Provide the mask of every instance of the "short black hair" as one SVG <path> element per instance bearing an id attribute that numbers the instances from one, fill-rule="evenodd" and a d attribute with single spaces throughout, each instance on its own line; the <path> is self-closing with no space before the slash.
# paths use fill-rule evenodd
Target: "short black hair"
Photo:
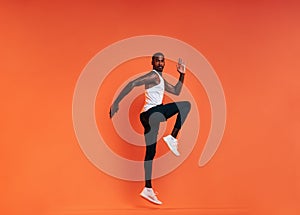
<path id="1" fill-rule="evenodd" d="M 158 53 L 153 54 L 152 59 L 153 62 L 154 58 L 155 58 L 159 56 L 165 57 L 164 56 L 164 54 L 160 52 L 156 52 Z"/>

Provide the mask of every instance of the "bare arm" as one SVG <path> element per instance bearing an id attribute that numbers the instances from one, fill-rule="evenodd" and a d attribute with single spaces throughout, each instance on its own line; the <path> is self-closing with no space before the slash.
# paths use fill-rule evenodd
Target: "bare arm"
<path id="1" fill-rule="evenodd" d="M 182 89 L 183 83 L 184 82 L 185 68 L 185 67 L 184 63 L 180 57 L 177 66 L 177 70 L 179 73 L 180 74 L 179 79 L 176 85 L 174 86 L 169 83 L 166 80 L 165 83 L 165 89 L 166 91 L 175 95 L 179 95 Z"/>
<path id="2" fill-rule="evenodd" d="M 109 115 L 111 119 L 116 112 L 117 112 L 119 108 L 119 104 L 121 101 L 134 87 L 144 85 L 150 84 L 155 81 L 156 75 L 155 73 L 151 72 L 138 78 L 132 81 L 131 81 L 123 88 L 118 96 L 111 106 Z"/>

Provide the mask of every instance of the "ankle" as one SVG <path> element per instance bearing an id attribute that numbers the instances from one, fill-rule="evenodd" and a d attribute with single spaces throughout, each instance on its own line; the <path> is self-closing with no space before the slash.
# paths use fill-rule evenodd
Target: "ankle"
<path id="1" fill-rule="evenodd" d="M 176 139 L 180 129 L 176 128 L 174 128 L 171 133 L 171 136 L 175 138 Z"/>

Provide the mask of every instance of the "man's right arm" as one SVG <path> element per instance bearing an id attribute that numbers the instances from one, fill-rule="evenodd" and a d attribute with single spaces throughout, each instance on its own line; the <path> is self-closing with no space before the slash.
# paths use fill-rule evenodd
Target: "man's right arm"
<path id="1" fill-rule="evenodd" d="M 151 72 L 138 78 L 134 80 L 129 82 L 121 91 L 119 95 L 118 95 L 116 99 L 113 103 L 110 109 L 110 118 L 112 118 L 114 114 L 118 111 L 119 107 L 119 104 L 121 101 L 134 87 L 143 85 L 150 84 L 155 80 L 155 73 Z"/>

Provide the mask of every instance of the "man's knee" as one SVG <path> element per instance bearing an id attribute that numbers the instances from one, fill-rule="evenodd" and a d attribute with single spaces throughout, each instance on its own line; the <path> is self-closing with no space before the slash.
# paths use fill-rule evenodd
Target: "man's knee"
<path id="1" fill-rule="evenodd" d="M 191 103 L 188 101 L 184 101 L 182 106 L 182 110 L 186 110 L 184 111 L 189 112 L 191 108 Z"/>

